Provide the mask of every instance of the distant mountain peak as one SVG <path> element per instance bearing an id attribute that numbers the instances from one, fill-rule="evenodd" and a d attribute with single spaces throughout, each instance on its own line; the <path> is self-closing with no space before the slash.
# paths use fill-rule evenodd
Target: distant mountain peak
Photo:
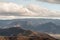
<path id="1" fill-rule="evenodd" d="M 52 22 L 48 22 L 48 23 L 41 24 L 44 25 L 56 25 L 56 24 Z"/>

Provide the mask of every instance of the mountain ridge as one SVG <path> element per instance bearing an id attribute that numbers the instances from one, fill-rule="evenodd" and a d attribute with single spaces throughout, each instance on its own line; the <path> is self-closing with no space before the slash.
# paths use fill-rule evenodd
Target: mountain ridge
<path id="1" fill-rule="evenodd" d="M 4 29 L 4 31 L 5 32 L 4 35 L 0 35 L 0 38 L 1 40 L 22 40 L 23 39 L 23 40 L 44 40 L 45 39 L 45 40 L 58 40 L 56 38 L 54 38 L 51 36 L 47 34 L 44 33 L 38 33 L 38 32 L 30 31 L 30 30 L 25 30 L 19 27 L 12 27 L 12 28 Z M 0 34 L 3 34 L 3 32 L 1 32 L 1 31 L 3 31 L 3 29 L 2 30 L 0 29 L 1 31 L 0 31 Z M 13 34 L 11 35 L 11 33 Z M 18 33 L 17 32 L 18 32 Z M 16 34 L 17 33 L 17 34 Z M 6 34 L 7 34 L 7 35 Z M 8 35 L 9 34 L 9 35 Z"/>

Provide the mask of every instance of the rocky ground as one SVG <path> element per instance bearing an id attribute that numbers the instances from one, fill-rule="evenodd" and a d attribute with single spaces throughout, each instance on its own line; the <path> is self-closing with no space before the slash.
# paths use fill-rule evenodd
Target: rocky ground
<path id="1" fill-rule="evenodd" d="M 2 29 L 0 30 L 1 32 L 0 33 L 1 37 L 0 35 L 0 40 L 59 40 L 55 38 L 53 38 L 53 37 L 49 35 L 44 33 L 42 33 L 38 32 L 40 33 L 28 30 L 21 29 L 20 27 L 13 27 L 11 28 L 6 29 Z"/>

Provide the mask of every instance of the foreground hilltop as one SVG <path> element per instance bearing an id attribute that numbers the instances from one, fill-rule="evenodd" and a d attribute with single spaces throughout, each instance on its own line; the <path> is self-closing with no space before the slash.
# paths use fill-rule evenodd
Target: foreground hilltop
<path id="1" fill-rule="evenodd" d="M 29 30 L 25 30 L 20 27 L 12 27 L 12 28 L 0 29 L 0 40 L 58 40 L 54 38 L 48 35 L 49 34 L 35 32 Z"/>

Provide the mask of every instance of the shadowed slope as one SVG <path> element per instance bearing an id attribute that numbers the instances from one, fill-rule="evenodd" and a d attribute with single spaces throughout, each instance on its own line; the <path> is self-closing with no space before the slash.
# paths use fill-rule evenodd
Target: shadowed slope
<path id="1" fill-rule="evenodd" d="M 0 40 L 58 40 L 54 38 L 48 35 L 49 34 L 35 32 L 29 30 L 25 30 L 19 27 L 11 27 L 13 28 L 4 29 L 0 29 Z"/>

